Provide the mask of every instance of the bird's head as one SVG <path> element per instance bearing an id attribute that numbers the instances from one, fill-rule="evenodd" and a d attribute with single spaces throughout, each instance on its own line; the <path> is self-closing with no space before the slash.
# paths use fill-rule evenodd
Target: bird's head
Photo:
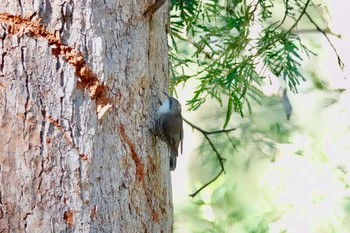
<path id="1" fill-rule="evenodd" d="M 167 93 L 163 92 L 166 96 L 167 97 L 165 101 L 164 101 L 160 107 L 157 112 L 159 114 L 181 114 L 181 106 L 180 102 L 176 99 L 172 97 L 170 97 Z"/>

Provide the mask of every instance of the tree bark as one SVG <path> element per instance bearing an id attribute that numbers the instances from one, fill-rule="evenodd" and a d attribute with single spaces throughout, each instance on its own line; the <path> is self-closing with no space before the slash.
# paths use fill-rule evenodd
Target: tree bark
<path id="1" fill-rule="evenodd" d="M 168 152 L 165 144 L 156 140 L 150 133 L 147 126 L 158 106 L 162 91 L 167 89 L 168 71 L 167 31 L 169 10 L 168 1 L 156 11 L 143 15 L 154 2 L 137 0 L 133 1 L 116 0 L 96 1 L 63 0 L 45 1 L 0 1 L 0 161 L 0 232 L 171 232 L 173 221 L 171 187 Z"/>

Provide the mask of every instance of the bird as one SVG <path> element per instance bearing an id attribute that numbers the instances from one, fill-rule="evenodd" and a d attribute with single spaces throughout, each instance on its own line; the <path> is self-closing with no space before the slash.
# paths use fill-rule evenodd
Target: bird
<path id="1" fill-rule="evenodd" d="M 154 134 L 167 144 L 170 150 L 170 170 L 173 171 L 175 170 L 177 162 L 178 150 L 180 143 L 181 145 L 181 155 L 183 148 L 183 122 L 181 112 L 181 106 L 180 102 L 176 99 L 170 96 L 165 92 L 163 92 L 167 97 L 165 101 L 161 105 L 158 109 L 156 113 L 154 128 L 153 130 Z"/>
<path id="2" fill-rule="evenodd" d="M 284 88 L 282 93 L 281 100 L 283 108 L 287 118 L 287 120 L 291 120 L 290 119 L 292 112 L 292 108 L 291 104 L 287 95 L 287 90 L 288 89 Z"/>

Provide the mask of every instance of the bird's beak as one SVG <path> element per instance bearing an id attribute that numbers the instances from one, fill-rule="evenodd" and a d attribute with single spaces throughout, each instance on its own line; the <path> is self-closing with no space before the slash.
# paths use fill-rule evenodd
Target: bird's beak
<path id="1" fill-rule="evenodd" d="M 163 90 L 163 94 L 166 95 L 167 98 L 169 99 L 170 98 L 168 94 L 164 91 Z M 159 99 L 159 104 L 162 105 L 162 103 Z"/>
<path id="2" fill-rule="evenodd" d="M 167 93 L 163 91 L 164 95 L 166 95 L 168 99 L 170 98 L 168 94 Z"/>

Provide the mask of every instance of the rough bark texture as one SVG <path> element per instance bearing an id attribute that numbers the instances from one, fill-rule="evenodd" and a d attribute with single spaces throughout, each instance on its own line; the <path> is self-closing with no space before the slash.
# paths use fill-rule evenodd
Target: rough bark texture
<path id="1" fill-rule="evenodd" d="M 167 54 L 168 0 L 155 13 L 143 15 L 154 2 L 150 0 L 127 1 L 123 0 L 103 1 L 58 0 L 48 1 L 21 1 L 0 0 L 0 202 L 0 232 L 172 232 L 172 203 L 168 153 L 165 144 L 157 141 L 149 132 L 147 124 L 157 108 L 162 91 L 167 89 L 168 65 Z"/>

